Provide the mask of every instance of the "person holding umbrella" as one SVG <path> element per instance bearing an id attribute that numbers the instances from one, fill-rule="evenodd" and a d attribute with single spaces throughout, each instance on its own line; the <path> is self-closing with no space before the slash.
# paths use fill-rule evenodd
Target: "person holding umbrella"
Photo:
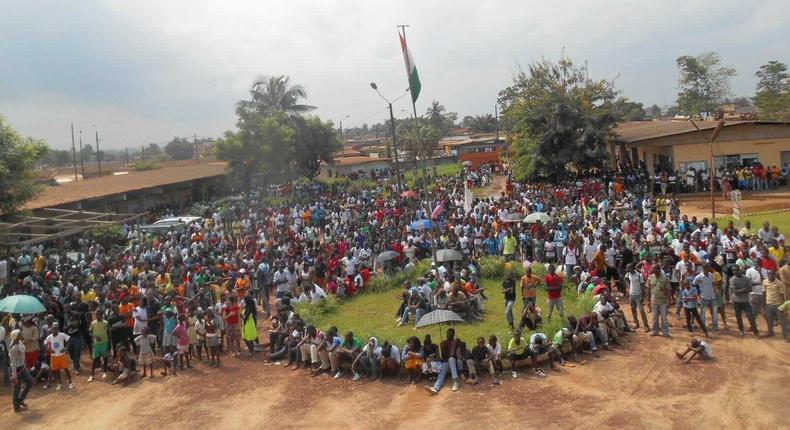
<path id="1" fill-rule="evenodd" d="M 11 380 L 14 386 L 12 399 L 15 412 L 19 412 L 28 408 L 28 405 L 24 402 L 33 384 L 33 380 L 27 369 L 25 361 L 25 346 L 21 339 L 21 330 L 12 330 L 10 338 L 11 342 L 9 350 L 9 355 L 11 374 Z M 22 390 L 22 384 L 26 385 Z"/>

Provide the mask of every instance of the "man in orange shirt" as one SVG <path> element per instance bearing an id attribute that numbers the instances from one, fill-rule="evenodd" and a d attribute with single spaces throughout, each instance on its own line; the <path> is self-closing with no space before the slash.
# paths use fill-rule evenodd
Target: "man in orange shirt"
<path id="1" fill-rule="evenodd" d="M 238 276 L 235 283 L 235 288 L 238 293 L 238 295 L 242 300 L 245 295 L 247 290 L 249 290 L 250 286 L 250 280 L 246 274 L 246 269 L 240 269 Z"/>
<path id="2" fill-rule="evenodd" d="M 134 304 L 130 303 L 129 296 L 128 295 L 121 297 L 121 302 L 118 306 L 118 310 L 119 316 L 123 318 L 124 324 L 123 330 L 119 330 L 121 335 L 119 340 L 112 339 L 115 344 L 116 344 L 120 341 L 129 347 L 133 341 L 132 337 L 134 324 L 133 313 L 135 306 Z"/>

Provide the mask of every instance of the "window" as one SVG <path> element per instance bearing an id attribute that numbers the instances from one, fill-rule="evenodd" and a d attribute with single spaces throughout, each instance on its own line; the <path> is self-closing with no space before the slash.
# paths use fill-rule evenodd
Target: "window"
<path id="1" fill-rule="evenodd" d="M 680 162 L 679 167 L 681 173 L 685 173 L 690 167 L 694 167 L 695 170 L 707 170 L 707 161 L 691 161 L 689 162 Z"/>
<path id="2" fill-rule="evenodd" d="M 781 165 L 780 167 L 790 164 L 790 151 L 782 151 L 780 154 L 780 161 Z"/>

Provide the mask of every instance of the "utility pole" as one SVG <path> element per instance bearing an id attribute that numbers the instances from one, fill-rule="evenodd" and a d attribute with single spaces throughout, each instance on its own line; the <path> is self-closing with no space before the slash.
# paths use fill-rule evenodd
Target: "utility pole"
<path id="1" fill-rule="evenodd" d="M 85 178 L 84 157 L 82 141 L 82 134 L 83 130 L 79 129 L 79 136 L 80 156 L 80 161 L 82 176 L 84 180 Z"/>
<path id="2" fill-rule="evenodd" d="M 347 115 L 344 117 L 339 121 L 340 131 L 341 144 L 344 145 L 345 143 L 343 127 L 343 120 L 344 120 L 350 117 L 350 115 Z"/>
<path id="3" fill-rule="evenodd" d="M 500 137 L 499 132 L 498 113 L 498 108 L 496 104 L 495 105 L 495 117 L 496 133 L 496 137 L 497 143 Z"/>
<path id="4" fill-rule="evenodd" d="M 195 153 L 196 163 L 199 164 L 200 154 L 199 147 L 198 149 L 198 144 L 196 138 L 196 134 L 194 134 L 193 137 L 193 141 L 195 149 Z"/>
<path id="5" fill-rule="evenodd" d="M 74 176 L 74 180 L 77 181 L 78 179 L 77 163 L 76 156 L 75 141 L 74 132 L 73 121 L 71 124 L 71 130 L 72 150 L 73 156 Z"/>
<path id="6" fill-rule="evenodd" d="M 721 119 L 714 130 L 713 134 L 709 137 L 703 133 L 691 117 L 690 116 L 689 120 L 698 132 L 702 133 L 708 142 L 710 163 L 709 174 L 709 182 L 711 206 L 711 223 L 715 220 L 716 216 L 714 182 L 715 184 L 715 169 L 714 158 L 713 143 L 718 137 L 724 126 L 724 119 Z"/>
<path id="7" fill-rule="evenodd" d="M 129 154 L 128 147 L 125 147 L 125 154 L 127 169 L 130 165 Z"/>
<path id="8" fill-rule="evenodd" d="M 100 177 L 102 172 L 101 167 L 101 153 L 99 145 L 98 129 L 96 128 L 95 124 L 92 124 L 92 128 L 93 127 L 95 131 L 96 149 L 96 153 L 98 168 L 98 173 Z"/>
<path id="9" fill-rule="evenodd" d="M 393 110 L 392 103 L 388 102 L 389 111 L 390 115 L 390 124 L 391 132 L 393 143 L 393 153 L 395 164 L 395 168 L 397 177 L 397 181 L 399 190 L 401 189 L 401 182 L 399 162 L 398 149 L 396 134 L 395 122 Z"/>
<path id="10" fill-rule="evenodd" d="M 146 160 L 145 157 L 145 145 L 141 145 L 141 153 L 142 161 L 144 164 Z"/>

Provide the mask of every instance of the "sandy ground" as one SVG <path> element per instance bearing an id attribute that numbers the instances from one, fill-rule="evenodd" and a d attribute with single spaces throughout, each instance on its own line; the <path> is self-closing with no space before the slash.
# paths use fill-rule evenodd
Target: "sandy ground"
<path id="1" fill-rule="evenodd" d="M 765 192 L 743 192 L 740 204 L 742 214 L 756 213 L 790 208 L 790 188 L 783 187 L 778 189 Z M 681 212 L 690 216 L 697 216 L 698 218 L 711 216 L 711 202 L 709 193 L 696 193 L 698 194 L 684 195 L 680 195 L 681 205 Z M 721 194 L 717 193 L 715 197 L 716 212 L 717 216 L 730 216 L 733 212 L 732 210 L 735 205 L 730 199 L 723 199 Z"/>
<path id="2" fill-rule="evenodd" d="M 266 364 L 261 356 L 246 358 L 225 357 L 222 368 L 211 369 L 201 364 L 174 377 L 148 379 L 135 382 L 126 387 L 111 386 L 108 379 L 87 383 L 85 372 L 75 378 L 78 387 L 72 391 L 57 392 L 34 387 L 28 400 L 30 410 L 17 414 L 11 410 L 10 389 L 0 388 L 0 427 L 7 429 L 57 427 L 89 429 L 117 426 L 128 429 L 168 423 L 170 428 L 387 428 L 420 428 L 441 422 L 443 426 L 476 424 L 488 428 L 509 426 L 559 428 L 786 428 L 787 399 L 790 394 L 790 344 L 777 337 L 772 339 L 739 338 L 733 329 L 710 339 L 716 358 L 709 362 L 684 365 L 674 357 L 673 349 L 681 349 L 690 338 L 672 316 L 674 338 L 650 337 L 641 332 L 627 336 L 624 346 L 593 358 L 584 366 L 565 368 L 540 380 L 524 370 L 519 379 L 506 378 L 504 385 L 491 388 L 487 375 L 480 386 L 464 386 L 457 394 L 450 391 L 449 382 L 437 397 L 428 396 L 421 387 L 394 380 L 354 383 L 346 376 L 342 381 Z"/>

